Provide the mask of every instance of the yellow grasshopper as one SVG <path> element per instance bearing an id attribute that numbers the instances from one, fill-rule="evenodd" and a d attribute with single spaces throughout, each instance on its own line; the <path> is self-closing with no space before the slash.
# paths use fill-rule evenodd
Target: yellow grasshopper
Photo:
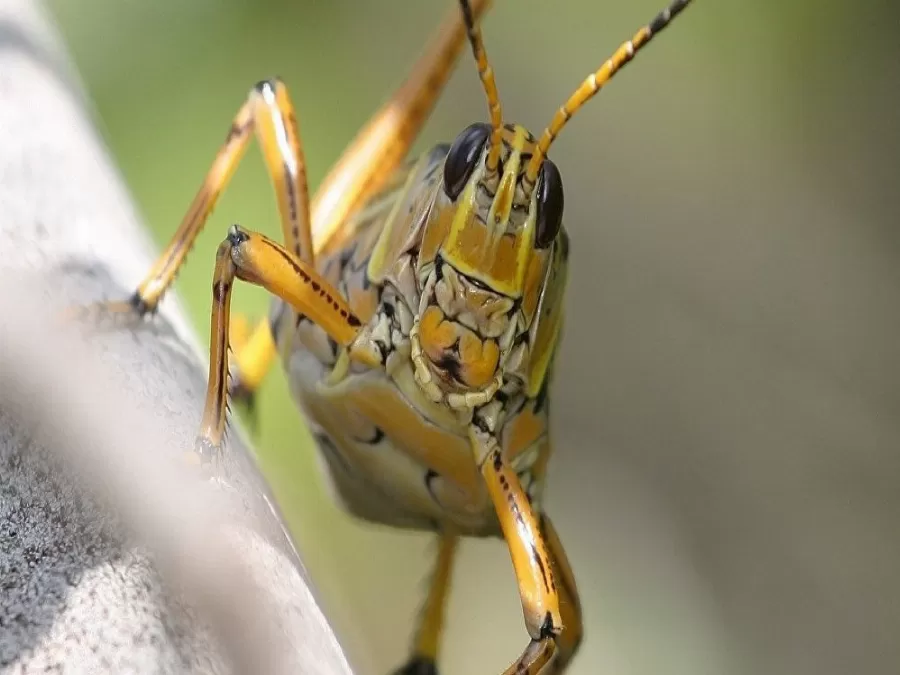
<path id="1" fill-rule="evenodd" d="M 316 439 L 336 493 L 350 513 L 366 521 L 436 533 L 440 541 L 435 571 L 407 664 L 395 672 L 410 675 L 434 674 L 453 559 L 459 537 L 503 537 L 511 556 L 530 641 L 505 674 L 563 673 L 576 653 L 583 637 L 582 615 L 574 575 L 541 498 L 551 449 L 549 414 L 551 372 L 561 333 L 569 251 L 564 225 L 562 175 L 546 153 L 571 116 L 692 0 L 676 0 L 613 53 L 559 108 L 539 139 L 517 124 L 506 123 L 478 24 L 490 0 L 460 0 L 398 90 L 353 141 L 310 201 L 298 120 L 286 86 L 277 79 L 257 83 L 234 118 L 227 137 L 177 232 L 130 300 L 103 304 L 104 309 L 143 316 L 154 312 L 255 134 L 274 186 L 283 230 L 283 244 L 233 224 L 217 252 L 214 278 L 208 389 L 196 451 L 207 461 L 222 452 L 229 395 L 250 396 L 279 355 L 294 395 Z M 410 160 L 407 154 L 469 40 L 489 107 L 490 122 L 469 125 L 451 144 L 441 144 Z M 230 331 L 230 298 L 236 278 L 261 286 L 276 296 L 270 316 L 241 340 Z"/>

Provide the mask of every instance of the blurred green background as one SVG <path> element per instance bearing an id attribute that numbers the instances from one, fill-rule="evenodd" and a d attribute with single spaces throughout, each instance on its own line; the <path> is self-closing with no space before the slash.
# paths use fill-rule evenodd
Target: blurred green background
<path id="1" fill-rule="evenodd" d="M 551 151 L 566 181 L 567 226 L 574 241 L 567 332 L 554 395 L 556 452 L 547 498 L 581 586 L 588 634 L 572 673 L 638 675 L 897 673 L 900 669 L 900 541 L 900 376 L 900 238 L 897 219 L 900 79 L 899 8 L 895 3 L 747 2 L 698 1 L 573 120 Z M 94 104 L 96 121 L 160 247 L 174 232 L 250 85 L 276 73 L 286 80 L 296 103 L 313 186 L 403 76 L 452 1 L 166 0 L 48 0 Z M 275 369 L 261 391 L 257 448 L 317 586 L 360 675 L 383 673 L 402 662 L 431 562 L 431 539 L 358 524 L 338 510 L 323 487 L 306 429 L 289 398 L 283 374 Z M 497 0 L 483 27 L 507 116 L 538 132 L 576 84 L 661 7 L 660 0 L 539 2 L 535 0 Z M 467 542 L 456 570 L 443 658 L 444 675 L 499 673 L 526 643 L 509 557 L 498 542 Z M 177 289 L 206 344 L 214 249 L 232 221 L 277 236 L 276 204 L 257 149 L 250 151 L 177 281 Z M 453 135 L 486 113 L 474 67 L 466 54 L 416 149 Z M 268 308 L 265 293 L 242 286 L 234 295 L 235 309 L 259 318 Z"/>

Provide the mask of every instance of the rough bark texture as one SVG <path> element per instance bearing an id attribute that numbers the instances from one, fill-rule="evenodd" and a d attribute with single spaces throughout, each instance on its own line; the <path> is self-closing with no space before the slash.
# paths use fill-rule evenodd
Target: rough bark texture
<path id="1" fill-rule="evenodd" d="M 10 673 L 53 672 L 128 673 L 221 672 L 350 673 L 344 654 L 310 591 L 301 562 L 239 433 L 229 435 L 229 461 L 217 481 L 180 461 L 196 435 L 206 382 L 206 363 L 173 298 L 166 301 L 159 316 L 136 327 L 90 333 L 88 341 L 52 323 L 53 312 L 70 303 L 125 297 L 150 263 L 152 249 L 120 179 L 90 121 L 80 87 L 45 16 L 28 0 L 0 0 L 0 231 L 4 244 L 0 265 L 0 615 L 0 669 Z"/>

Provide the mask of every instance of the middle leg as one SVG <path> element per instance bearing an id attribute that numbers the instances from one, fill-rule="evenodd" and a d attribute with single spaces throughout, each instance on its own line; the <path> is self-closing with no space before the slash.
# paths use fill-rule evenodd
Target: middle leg
<path id="1" fill-rule="evenodd" d="M 458 537 L 450 533 L 440 533 L 437 559 L 427 598 L 418 620 L 415 636 L 409 660 L 404 666 L 395 671 L 393 675 L 437 675 L 437 661 L 443 629 L 445 610 L 451 579 L 453 562 L 458 545 Z"/>

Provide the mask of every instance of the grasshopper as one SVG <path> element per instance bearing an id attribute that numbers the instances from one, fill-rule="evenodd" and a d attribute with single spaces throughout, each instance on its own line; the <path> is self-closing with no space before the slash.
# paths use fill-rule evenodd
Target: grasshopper
<path id="1" fill-rule="evenodd" d="M 560 341 L 569 256 L 569 237 L 563 224 L 564 195 L 561 174 L 547 152 L 570 118 L 692 1 L 674 0 L 581 83 L 537 138 L 522 126 L 506 122 L 479 26 L 491 0 L 459 0 L 400 87 L 354 139 L 311 200 L 298 121 L 286 84 L 275 78 L 257 83 L 233 119 L 226 138 L 175 235 L 129 299 L 103 304 L 104 309 L 143 317 L 155 311 L 255 134 L 273 184 L 282 226 L 283 244 L 234 224 L 217 250 L 214 276 L 208 387 L 196 450 L 206 462 L 222 453 L 229 396 L 248 399 L 276 360 L 282 361 L 295 399 L 313 433 L 334 493 L 349 513 L 365 521 L 435 533 L 439 543 L 434 575 L 417 625 L 409 658 L 396 674 L 435 674 L 454 555 L 461 537 L 501 537 L 507 544 L 518 585 L 529 642 L 505 674 L 564 673 L 583 640 L 582 611 L 573 571 L 541 498 L 552 447 L 549 431 L 552 370 Z M 469 41 L 489 109 L 489 121 L 471 124 L 453 140 L 408 159 L 407 154 Z M 241 337 L 231 331 L 230 298 L 236 279 L 266 288 L 275 297 L 269 316 Z"/>

